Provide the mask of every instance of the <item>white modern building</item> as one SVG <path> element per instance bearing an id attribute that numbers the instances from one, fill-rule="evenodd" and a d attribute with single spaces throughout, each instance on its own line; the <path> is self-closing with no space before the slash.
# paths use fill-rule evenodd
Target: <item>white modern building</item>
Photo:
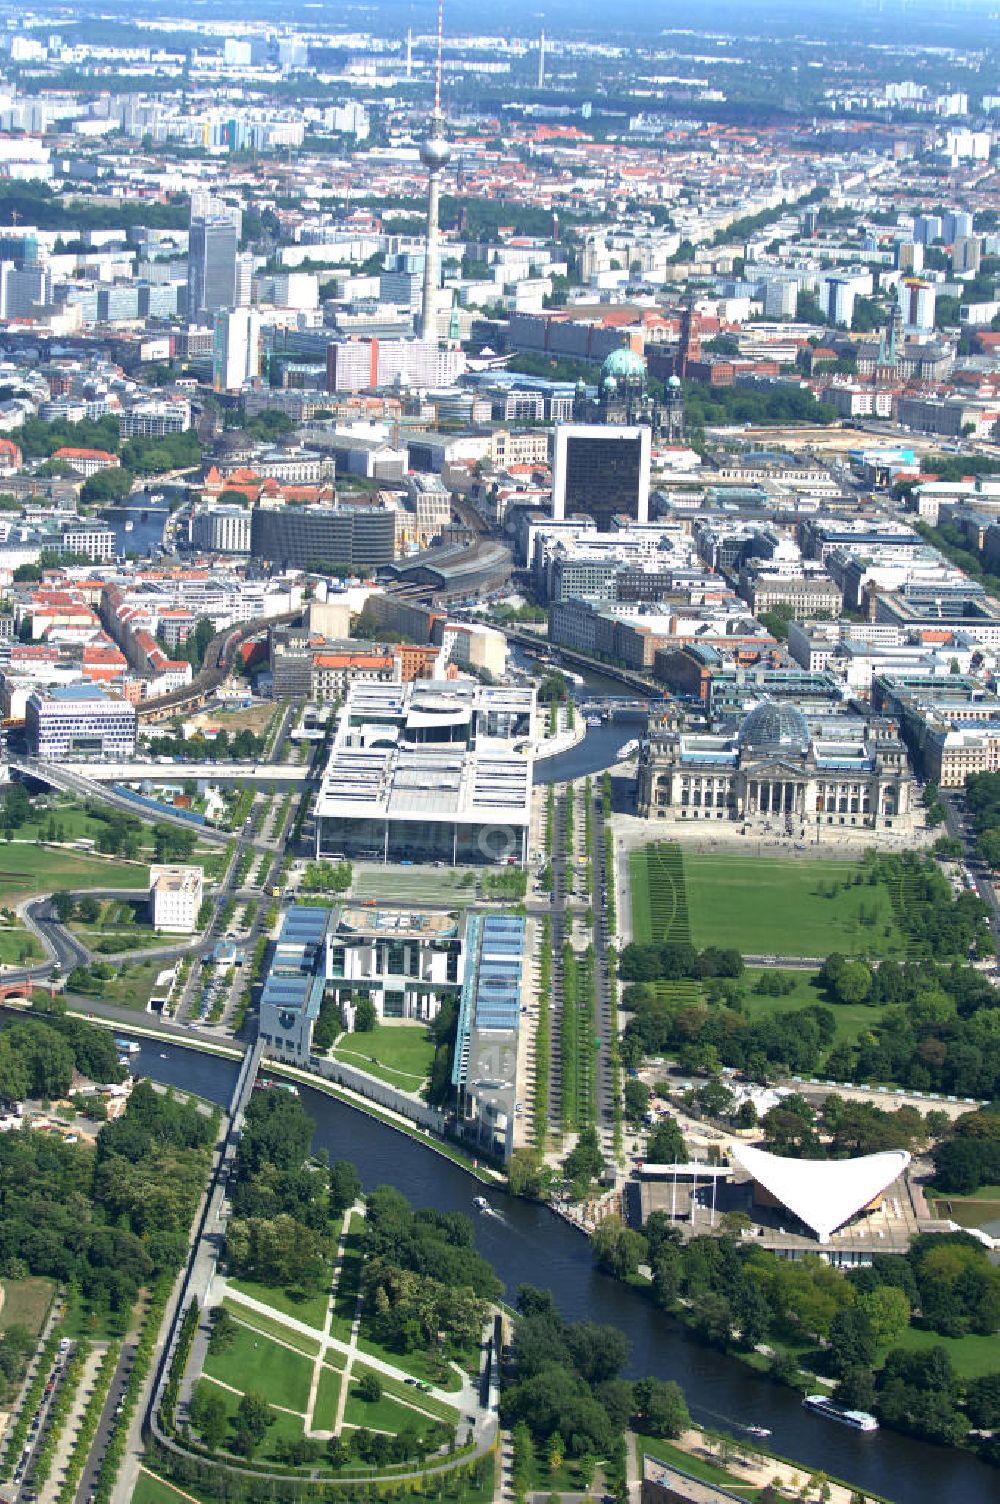
<path id="1" fill-rule="evenodd" d="M 213 354 L 213 383 L 215 390 L 237 391 L 260 374 L 260 316 L 248 308 L 241 307 L 219 311 L 215 316 Z"/>
<path id="2" fill-rule="evenodd" d="M 379 1019 L 433 1020 L 446 997 L 458 998 L 464 974 L 464 922 L 444 911 L 417 912 L 346 905 L 335 911 L 326 934 L 326 962 L 327 996 L 331 995 L 340 1007 L 349 1031 L 354 1029 L 357 1004 L 363 997 L 370 1000 Z"/>
<path id="3" fill-rule="evenodd" d="M 526 863 L 528 852 L 535 716 L 535 688 L 491 686 L 463 681 L 353 685 L 339 716 L 337 734 L 316 802 L 316 856 L 348 857 L 388 862 Z"/>
<path id="4" fill-rule="evenodd" d="M 900 1179 L 910 1163 L 910 1154 L 902 1150 L 883 1152 L 854 1159 L 822 1161 L 787 1158 L 735 1141 L 729 1149 L 733 1163 L 752 1177 L 754 1205 L 787 1211 L 815 1236 L 821 1245 L 829 1244 L 835 1232 L 860 1214 L 878 1211 L 887 1189 Z"/>
<path id="5" fill-rule="evenodd" d="M 192 865 L 153 865 L 150 869 L 149 899 L 151 921 L 155 931 L 176 934 L 193 934 L 197 927 L 197 918 L 204 895 L 204 875 L 201 867 Z"/>
<path id="6" fill-rule="evenodd" d="M 82 683 L 37 691 L 28 698 L 26 709 L 26 743 L 30 755 L 49 760 L 73 760 L 90 759 L 116 761 L 133 757 L 136 745 L 137 715 L 135 706 L 125 700 L 111 698 L 95 685 Z"/>

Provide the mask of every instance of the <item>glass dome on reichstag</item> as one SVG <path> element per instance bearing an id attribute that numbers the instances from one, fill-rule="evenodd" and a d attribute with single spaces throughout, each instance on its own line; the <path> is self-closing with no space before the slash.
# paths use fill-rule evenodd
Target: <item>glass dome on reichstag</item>
<path id="1" fill-rule="evenodd" d="M 739 730 L 738 739 L 741 751 L 785 751 L 803 755 L 809 751 L 811 737 L 805 717 L 799 708 L 790 704 L 781 704 L 765 699 L 747 714 Z"/>

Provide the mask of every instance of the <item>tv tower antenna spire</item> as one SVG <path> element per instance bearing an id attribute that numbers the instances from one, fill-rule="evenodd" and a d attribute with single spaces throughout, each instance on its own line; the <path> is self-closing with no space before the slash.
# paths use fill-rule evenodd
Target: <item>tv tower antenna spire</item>
<path id="1" fill-rule="evenodd" d="M 434 106 L 431 118 L 429 134 L 420 147 L 421 160 L 428 170 L 428 191 L 425 258 L 421 309 L 418 330 L 422 339 L 436 339 L 438 331 L 439 267 L 439 206 L 441 171 L 451 158 L 451 148 L 444 135 L 444 120 L 441 104 L 442 56 L 443 48 L 443 0 L 438 0 L 438 24 Z"/>
<path id="2" fill-rule="evenodd" d="M 443 48 L 443 0 L 438 0 L 437 50 L 436 57 L 435 86 L 434 115 L 436 121 L 442 120 L 441 97 L 442 64 Z"/>

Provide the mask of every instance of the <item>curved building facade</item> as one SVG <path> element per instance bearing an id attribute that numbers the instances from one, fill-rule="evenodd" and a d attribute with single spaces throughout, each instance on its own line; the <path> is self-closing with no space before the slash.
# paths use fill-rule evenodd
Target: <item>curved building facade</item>
<path id="1" fill-rule="evenodd" d="M 320 569 L 331 564 L 363 569 L 374 569 L 393 561 L 395 545 L 395 516 L 391 510 L 375 507 L 346 506 L 330 507 L 289 507 L 255 508 L 251 515 L 250 552 L 252 557 L 282 568 Z"/>

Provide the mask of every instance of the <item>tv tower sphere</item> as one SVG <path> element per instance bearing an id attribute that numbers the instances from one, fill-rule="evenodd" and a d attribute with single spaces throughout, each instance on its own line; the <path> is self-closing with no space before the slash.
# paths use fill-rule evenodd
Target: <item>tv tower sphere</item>
<path id="1" fill-rule="evenodd" d="M 438 171 L 447 164 L 452 155 L 451 146 L 444 136 L 435 131 L 420 144 L 420 158 L 423 164 L 431 171 Z M 441 128 L 436 121 L 437 129 Z"/>

